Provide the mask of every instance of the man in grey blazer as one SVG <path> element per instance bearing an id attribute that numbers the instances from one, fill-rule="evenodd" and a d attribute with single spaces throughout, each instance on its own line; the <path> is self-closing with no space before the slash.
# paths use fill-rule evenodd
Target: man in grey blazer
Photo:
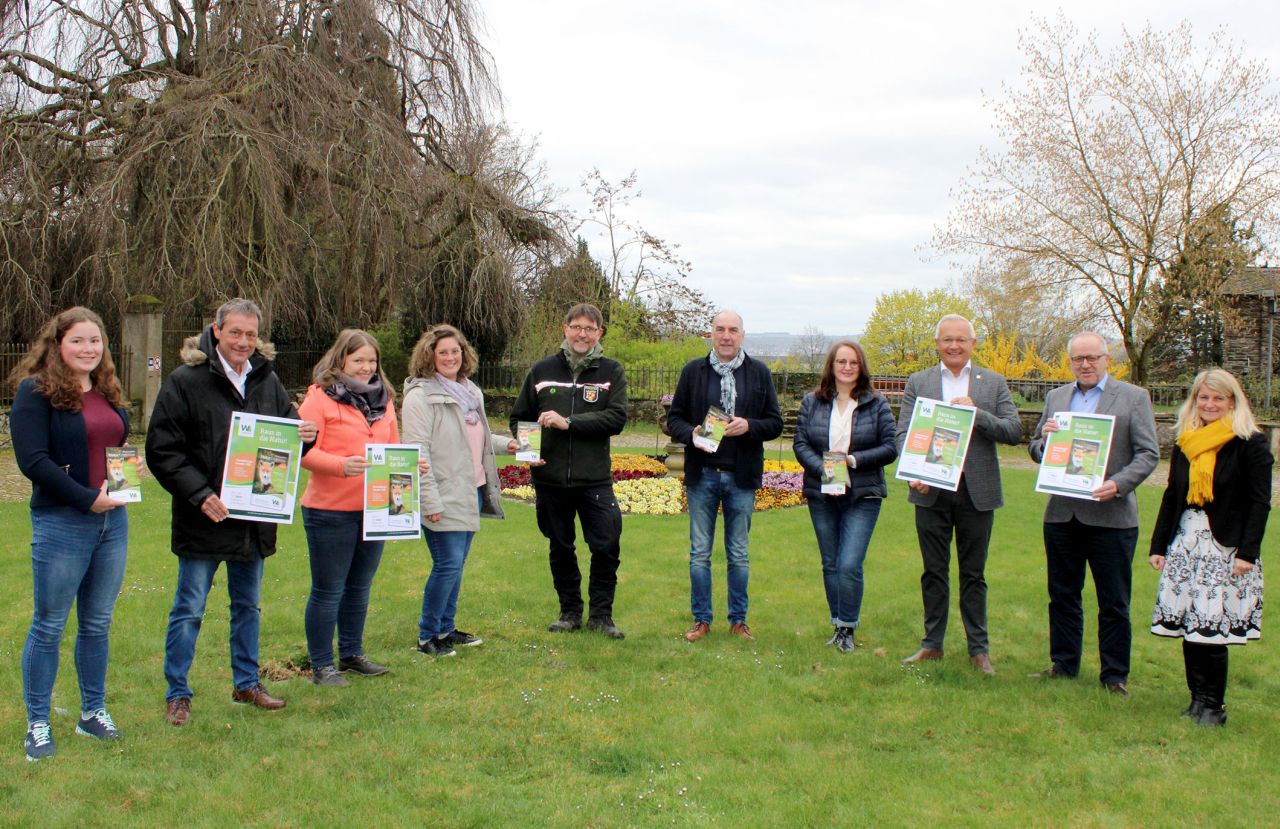
<path id="1" fill-rule="evenodd" d="M 915 520 L 923 564 L 921 583 L 924 611 L 924 636 L 917 652 L 903 660 L 904 665 L 942 658 L 949 605 L 949 573 L 953 533 L 956 541 L 960 588 L 959 608 L 965 629 L 970 659 L 975 667 L 988 675 L 995 672 L 990 660 L 986 618 L 986 585 L 984 573 L 995 510 L 1004 504 L 995 443 L 1017 444 L 1023 435 L 1022 425 L 1004 378 L 996 372 L 972 366 L 970 358 L 977 341 L 972 324 L 961 315 L 949 314 L 940 319 L 935 330 L 935 342 L 942 364 L 912 374 L 907 381 L 898 420 L 896 442 L 901 453 L 917 396 L 978 408 L 973 430 L 957 492 L 950 492 L 915 481 L 910 482 L 909 501 L 915 505 Z"/>
<path id="2" fill-rule="evenodd" d="M 1045 509 L 1043 530 L 1047 564 L 1051 667 L 1032 676 L 1047 678 L 1075 677 L 1080 669 L 1083 627 L 1081 598 L 1086 566 L 1091 570 L 1097 595 L 1100 680 L 1112 692 L 1126 696 L 1130 663 L 1131 629 L 1129 614 L 1133 557 L 1138 534 L 1138 510 L 1134 491 L 1158 465 L 1159 449 L 1149 392 L 1108 375 L 1109 357 L 1106 340 L 1091 330 L 1074 335 L 1068 343 L 1068 356 L 1076 382 L 1052 389 L 1046 397 L 1044 411 L 1028 449 L 1033 460 L 1041 462 L 1047 435 L 1058 429 L 1055 413 L 1066 411 L 1114 415 L 1115 422 L 1103 484 L 1092 493 L 1096 501 L 1051 494 Z"/>

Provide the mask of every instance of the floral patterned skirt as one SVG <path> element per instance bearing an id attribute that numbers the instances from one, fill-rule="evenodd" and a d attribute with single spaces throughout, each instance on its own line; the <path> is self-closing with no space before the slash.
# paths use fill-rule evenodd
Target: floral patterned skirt
<path id="1" fill-rule="evenodd" d="M 1156 635 L 1184 638 L 1188 641 L 1209 644 L 1241 644 L 1260 637 L 1263 591 L 1263 575 L 1260 561 L 1248 572 L 1240 576 L 1230 575 L 1236 549 L 1223 547 L 1213 538 L 1206 514 L 1202 510 L 1187 508 L 1181 515 L 1177 532 L 1166 554 L 1165 564 L 1159 583 L 1151 630 Z"/>

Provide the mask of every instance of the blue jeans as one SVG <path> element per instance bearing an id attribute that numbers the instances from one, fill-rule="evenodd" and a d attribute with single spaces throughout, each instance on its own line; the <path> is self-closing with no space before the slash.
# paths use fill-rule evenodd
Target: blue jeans
<path id="1" fill-rule="evenodd" d="M 115 603 L 120 591 L 127 559 L 128 516 L 125 507 L 87 515 L 72 507 L 35 507 L 31 512 L 32 527 L 33 619 L 21 658 L 25 702 L 29 722 L 48 721 L 53 688 L 59 663 L 59 645 L 73 601 L 77 604 L 78 629 L 74 649 L 83 712 L 105 707 L 105 689 L 109 650 L 108 635 Z"/>
<path id="2" fill-rule="evenodd" d="M 164 672 L 168 684 L 167 701 L 193 695 L 187 679 L 203 617 L 207 599 L 217 568 L 224 562 L 179 557 L 178 583 L 166 633 Z M 227 581 L 230 600 L 230 652 L 234 686 L 237 691 L 251 688 L 259 682 L 258 669 L 260 613 L 259 600 L 264 559 L 256 558 L 249 562 L 226 562 Z"/>
<path id="3" fill-rule="evenodd" d="M 712 620 L 712 582 L 710 562 L 718 510 L 723 506 L 724 520 L 724 543 L 727 563 L 728 617 L 730 624 L 745 623 L 748 610 L 748 586 L 749 576 L 748 539 L 754 504 L 754 489 L 737 487 L 733 473 L 712 469 L 705 469 L 698 483 L 686 488 L 690 520 L 690 560 L 691 610 L 695 621 L 709 624 Z"/>
<path id="4" fill-rule="evenodd" d="M 344 658 L 363 654 L 363 634 L 372 583 L 380 562 L 385 542 L 362 540 L 364 512 L 302 508 L 303 522 L 308 543 L 312 585 L 305 612 L 305 625 L 310 662 L 313 669 L 334 665 L 333 637 L 335 625 L 338 630 L 338 653 Z"/>
<path id="5" fill-rule="evenodd" d="M 432 568 L 424 588 L 419 635 L 420 641 L 449 634 L 455 630 L 455 619 L 464 565 L 475 533 L 470 531 L 446 531 L 436 532 L 424 527 L 424 535 L 432 560 Z M 482 508 L 483 504 L 483 488 L 476 490 Z"/>
<path id="6" fill-rule="evenodd" d="M 810 497 L 808 504 L 820 555 L 824 587 L 832 624 L 838 627 L 857 628 L 864 589 L 863 567 L 869 544 L 882 504 L 882 499 L 829 496 Z"/>

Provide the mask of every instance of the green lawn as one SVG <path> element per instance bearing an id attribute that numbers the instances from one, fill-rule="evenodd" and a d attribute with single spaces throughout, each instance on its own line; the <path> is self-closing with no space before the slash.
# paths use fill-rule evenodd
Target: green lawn
<path id="1" fill-rule="evenodd" d="M 368 655 L 393 667 L 388 676 L 355 680 L 348 689 L 317 688 L 301 676 L 268 683 L 290 706 L 272 714 L 230 704 L 225 583 L 214 588 L 192 677 L 196 694 L 191 725 L 177 730 L 164 723 L 163 637 L 177 567 L 168 549 L 168 498 L 150 483 L 145 504 L 134 507 L 130 561 L 114 627 L 108 706 L 126 737 L 110 746 L 73 735 L 78 700 L 69 634 L 55 696 L 58 756 L 39 765 L 25 762 L 19 659 L 30 616 L 29 521 L 25 503 L 0 503 L 0 579 L 8 595 L 0 616 L 0 825 L 25 826 L 667 826 L 774 827 L 843 826 L 1259 826 L 1279 812 L 1280 657 L 1266 640 L 1233 652 L 1227 728 L 1204 731 L 1177 717 L 1185 704 L 1179 646 L 1143 632 L 1156 584 L 1141 552 L 1135 565 L 1132 698 L 1116 699 L 1097 686 L 1096 628 L 1088 612 L 1084 674 L 1079 681 L 1045 684 L 1026 677 L 1049 663 L 1039 497 L 1028 469 L 1005 472 L 1008 505 L 998 513 L 989 566 L 991 651 L 999 675 L 985 679 L 969 667 L 955 609 L 946 660 L 918 670 L 898 665 L 918 644 L 921 620 L 918 554 L 904 488 L 895 484 L 871 546 L 859 650 L 847 656 L 823 645 L 829 633 L 811 527 L 805 509 L 757 514 L 752 538 L 751 623 L 758 641 L 732 640 L 725 631 L 723 553 L 715 561 L 717 619 L 713 635 L 692 646 L 679 637 L 688 624 L 687 521 L 681 517 L 626 517 L 616 618 L 627 640 L 545 632 L 557 609 L 531 506 L 509 503 L 507 522 L 487 522 L 476 541 L 463 590 L 458 623 L 487 641 L 450 659 L 434 661 L 412 649 L 428 558 L 423 542 L 389 543 L 375 588 L 366 638 Z M 301 523 L 282 529 L 280 553 L 268 561 L 263 592 L 263 663 L 279 668 L 304 659 L 303 611 L 310 583 Z M 1146 535 L 1160 491 L 1146 486 L 1141 493 Z"/>

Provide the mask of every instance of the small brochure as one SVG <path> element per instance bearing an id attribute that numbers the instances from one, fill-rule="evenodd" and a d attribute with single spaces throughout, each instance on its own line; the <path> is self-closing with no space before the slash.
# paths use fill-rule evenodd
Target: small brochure
<path id="1" fill-rule="evenodd" d="M 540 450 L 542 426 L 536 422 L 519 421 L 517 425 L 517 432 L 516 437 L 517 445 L 515 460 L 519 462 L 536 462 L 540 460 Z"/>
<path id="2" fill-rule="evenodd" d="M 731 421 L 731 417 L 718 407 L 712 406 L 708 411 L 702 423 L 694 430 L 693 445 L 712 453 L 717 451 L 720 443 L 724 438 L 725 429 Z"/>
<path id="3" fill-rule="evenodd" d="M 116 500 L 132 503 L 142 502 L 139 468 L 140 461 L 137 447 L 125 447 L 109 447 L 105 449 L 107 494 Z"/>
<path id="4" fill-rule="evenodd" d="M 897 467 L 896 478 L 904 480 L 916 480 L 951 491 L 957 490 L 970 442 L 976 411 L 975 407 L 949 404 L 940 401 L 921 397 L 916 399 L 906 439 Z"/>
<path id="5" fill-rule="evenodd" d="M 367 444 L 364 492 L 363 540 L 391 540 L 421 537 L 421 525 L 418 470 L 420 449 L 418 445 L 384 444 Z"/>
<path id="6" fill-rule="evenodd" d="M 1037 492 L 1094 500 L 1093 493 L 1104 481 L 1114 427 L 1115 416 L 1099 414 L 1059 412 L 1054 415 L 1059 430 L 1047 434 L 1036 484 Z"/>
<path id="7" fill-rule="evenodd" d="M 821 492 L 825 494 L 842 495 L 846 493 L 850 480 L 849 469 L 845 453 L 824 452 L 822 457 L 823 465 L 821 479 Z"/>
<path id="8" fill-rule="evenodd" d="M 292 524 L 303 444 L 298 432 L 301 420 L 274 417 L 252 413 L 232 412 L 231 422 L 220 495 L 232 518 L 251 521 Z"/>

